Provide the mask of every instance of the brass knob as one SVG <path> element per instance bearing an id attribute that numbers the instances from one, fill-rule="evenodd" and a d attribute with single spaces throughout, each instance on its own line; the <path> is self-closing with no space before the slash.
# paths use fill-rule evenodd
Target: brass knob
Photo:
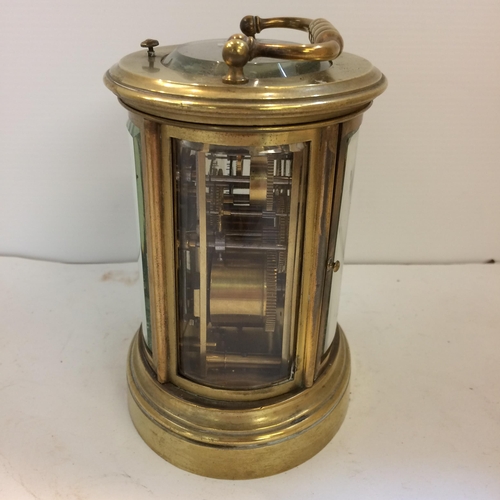
<path id="1" fill-rule="evenodd" d="M 335 260 L 331 257 L 330 257 L 327 262 L 327 269 L 330 271 L 336 272 L 340 269 L 340 265 L 341 265 L 339 260 L 333 261 Z"/>
<path id="2" fill-rule="evenodd" d="M 154 47 L 158 46 L 159 44 L 158 40 L 152 39 L 146 39 L 141 43 L 141 47 L 149 49 L 148 50 L 148 57 L 153 57 L 155 56 Z"/>
<path id="3" fill-rule="evenodd" d="M 265 57 L 301 60 L 332 60 L 337 58 L 343 50 L 343 40 L 339 32 L 325 19 L 314 19 L 285 17 L 264 19 L 257 16 L 246 16 L 241 21 L 240 28 L 244 35 L 240 34 L 233 35 L 226 43 L 223 49 L 223 58 L 229 68 L 227 74 L 223 79 L 224 83 L 240 84 L 248 82 L 242 68 L 251 60 L 257 57 Z M 295 29 L 308 32 L 311 45 L 303 45 L 274 43 L 270 44 L 258 42 L 255 38 L 256 34 L 267 28 L 280 28 L 278 27 Z"/>

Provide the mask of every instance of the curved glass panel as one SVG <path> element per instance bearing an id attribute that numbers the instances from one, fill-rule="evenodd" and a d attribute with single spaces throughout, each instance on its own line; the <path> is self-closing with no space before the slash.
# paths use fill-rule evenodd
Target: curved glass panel
<path id="1" fill-rule="evenodd" d="M 144 288 L 144 302 L 143 319 L 141 327 L 145 342 L 150 350 L 152 346 L 150 312 L 149 282 L 148 277 L 147 256 L 145 226 L 145 210 L 142 169 L 141 132 L 139 128 L 130 121 L 128 121 L 127 126 L 128 130 L 132 137 L 134 154 L 136 177 L 137 197 L 137 201 L 140 235 L 140 261 L 139 270 Z"/>
<path id="2" fill-rule="evenodd" d="M 199 77 L 214 76 L 223 77 L 227 72 L 228 68 L 222 57 L 222 50 L 227 40 L 204 40 L 181 45 L 163 59 L 161 63 L 180 74 L 195 75 Z M 328 61 L 314 61 L 286 60 L 260 57 L 248 62 L 245 68 L 245 75 L 250 79 L 265 78 L 282 78 L 312 73 L 328 69 L 332 64 Z"/>
<path id="3" fill-rule="evenodd" d="M 340 265 L 338 271 L 333 273 L 329 302 L 326 329 L 325 340 L 323 352 L 326 352 L 332 343 L 336 334 L 342 274 L 344 263 L 344 253 L 346 240 L 352 190 L 358 140 L 358 130 L 348 139 L 342 195 L 338 229 L 335 248 L 334 260 L 339 261 Z"/>
<path id="4" fill-rule="evenodd" d="M 178 270 L 177 275 L 180 373 L 186 377 L 213 387 L 240 389 L 261 387 L 290 379 L 295 355 L 294 334 L 296 318 L 297 282 L 297 231 L 303 219 L 301 199 L 303 189 L 302 168 L 306 148 L 304 144 L 282 145 L 262 150 L 249 147 L 232 147 L 190 143 L 175 139 Z"/>

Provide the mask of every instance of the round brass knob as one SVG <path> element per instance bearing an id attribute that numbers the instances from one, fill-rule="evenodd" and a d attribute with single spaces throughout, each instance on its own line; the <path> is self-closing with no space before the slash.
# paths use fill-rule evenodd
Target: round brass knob
<path id="1" fill-rule="evenodd" d="M 141 47 L 149 49 L 148 50 L 148 57 L 153 57 L 155 56 L 154 47 L 158 46 L 159 44 L 158 40 L 152 39 L 146 39 L 141 43 Z"/>

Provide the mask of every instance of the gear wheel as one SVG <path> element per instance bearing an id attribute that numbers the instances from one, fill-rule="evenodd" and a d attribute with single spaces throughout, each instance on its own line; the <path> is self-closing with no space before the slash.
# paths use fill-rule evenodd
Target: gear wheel
<path id="1" fill-rule="evenodd" d="M 278 257 L 276 251 L 271 250 L 266 252 L 266 261 L 265 284 L 266 295 L 265 310 L 265 331 L 269 333 L 273 333 L 276 327 L 277 310 L 277 273 Z M 268 225 L 263 227 L 263 234 L 262 239 L 264 244 L 275 244 L 278 236 L 277 229 L 274 225 Z"/>
<path id="2" fill-rule="evenodd" d="M 276 327 L 277 311 L 277 263 L 276 252 L 267 252 L 266 261 L 266 297 L 265 320 L 265 331 L 269 333 L 274 332 Z"/>
<path id="3" fill-rule="evenodd" d="M 280 246 L 286 247 L 287 243 L 288 229 L 288 219 L 285 215 L 287 214 L 287 202 L 285 193 L 280 193 L 276 204 L 277 224 L 278 228 L 277 241 Z M 282 273 L 286 271 L 286 251 L 281 249 L 278 253 L 278 272 Z"/>
<path id="4" fill-rule="evenodd" d="M 274 201 L 274 160 L 272 156 L 267 156 L 267 168 L 266 191 L 266 211 L 271 212 L 273 211 Z"/>

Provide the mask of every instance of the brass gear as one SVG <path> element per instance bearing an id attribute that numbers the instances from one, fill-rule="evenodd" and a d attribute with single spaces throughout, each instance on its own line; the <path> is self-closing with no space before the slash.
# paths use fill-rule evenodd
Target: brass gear
<path id="1" fill-rule="evenodd" d="M 277 252 L 275 251 L 271 250 L 266 252 L 266 259 L 265 288 L 266 292 L 265 313 L 265 331 L 269 333 L 274 332 L 276 327 L 277 311 Z M 277 242 L 277 228 L 270 225 L 263 228 L 263 243 L 272 244 Z"/>
<path id="2" fill-rule="evenodd" d="M 266 257 L 266 297 L 265 320 L 265 331 L 269 333 L 274 332 L 276 327 L 277 311 L 277 263 L 276 252 L 268 251 Z"/>
<path id="3" fill-rule="evenodd" d="M 267 168 L 266 191 L 266 212 L 273 212 L 274 200 L 274 160 L 272 156 L 267 156 Z"/>
<path id="4" fill-rule="evenodd" d="M 278 230 L 277 240 L 278 244 L 286 248 L 287 243 L 288 223 L 288 219 L 285 215 L 287 214 L 287 207 L 286 192 L 281 192 L 277 198 L 276 208 L 277 220 L 277 232 Z M 281 249 L 278 253 L 278 272 L 282 273 L 286 271 L 286 251 Z"/>

